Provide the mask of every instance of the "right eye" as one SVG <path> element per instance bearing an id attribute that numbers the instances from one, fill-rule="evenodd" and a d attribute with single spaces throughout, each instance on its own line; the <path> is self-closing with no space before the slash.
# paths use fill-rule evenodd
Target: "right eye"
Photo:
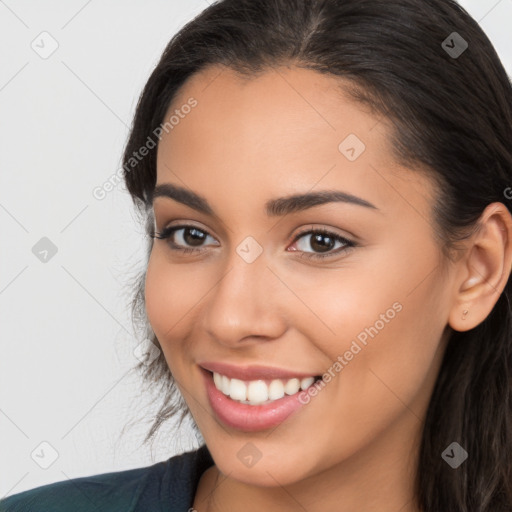
<path id="1" fill-rule="evenodd" d="M 163 239 L 168 240 L 168 244 L 171 250 L 180 251 L 184 253 L 201 252 L 205 250 L 202 248 L 194 248 L 200 245 L 207 237 L 214 238 L 209 233 L 192 225 L 179 225 L 165 228 L 160 232 L 154 233 L 153 238 Z M 192 248 L 185 247 L 188 243 Z"/>

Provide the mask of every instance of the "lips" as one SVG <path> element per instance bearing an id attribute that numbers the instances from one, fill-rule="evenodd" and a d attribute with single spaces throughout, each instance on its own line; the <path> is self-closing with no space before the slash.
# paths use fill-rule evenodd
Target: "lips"
<path id="1" fill-rule="evenodd" d="M 214 374 L 219 374 L 227 379 L 238 379 L 246 382 L 260 381 L 261 386 L 265 382 L 273 381 L 277 379 L 298 381 L 298 379 L 310 381 L 314 374 L 279 368 L 262 366 L 236 366 L 225 363 L 215 362 L 205 362 L 200 364 L 210 405 L 217 419 L 226 426 L 247 432 L 263 430 L 275 427 L 304 406 L 304 402 L 299 399 L 300 390 L 291 394 L 285 394 L 280 398 L 273 400 L 267 400 L 260 404 L 249 404 L 245 401 L 243 403 L 228 396 L 222 391 L 217 388 L 214 382 Z"/>
<path id="2" fill-rule="evenodd" d="M 308 373 L 295 370 L 291 370 L 259 365 L 241 366 L 237 366 L 221 362 L 203 362 L 198 365 L 211 372 L 219 373 L 228 377 L 245 381 L 260 380 L 268 380 L 279 379 L 288 380 L 294 378 L 302 379 L 309 377 L 318 377 L 319 375 L 315 373 L 309 372 Z"/>

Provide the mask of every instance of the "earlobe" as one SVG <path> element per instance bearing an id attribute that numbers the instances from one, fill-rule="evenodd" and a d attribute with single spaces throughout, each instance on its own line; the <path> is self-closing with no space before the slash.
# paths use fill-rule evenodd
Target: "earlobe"
<path id="1" fill-rule="evenodd" d="M 481 322 L 478 315 L 474 315 L 475 311 L 471 311 L 470 306 L 460 306 L 453 310 L 450 315 L 449 322 L 450 327 L 456 331 L 463 332 L 471 329 L 475 327 Z"/>
<path id="2" fill-rule="evenodd" d="M 501 203 L 492 203 L 486 207 L 479 220 L 479 230 L 468 240 L 467 255 L 458 261 L 460 279 L 455 284 L 459 283 L 450 313 L 448 323 L 456 331 L 466 331 L 475 327 L 485 320 L 494 307 L 505 287 L 511 272 L 512 252 L 512 218 L 507 208 Z"/>

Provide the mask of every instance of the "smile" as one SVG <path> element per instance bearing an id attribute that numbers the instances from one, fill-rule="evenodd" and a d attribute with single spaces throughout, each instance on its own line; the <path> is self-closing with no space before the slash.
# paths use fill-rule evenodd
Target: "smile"
<path id="1" fill-rule="evenodd" d="M 322 377 L 298 373 L 293 377 L 293 371 L 288 371 L 258 367 L 246 368 L 235 367 L 228 365 L 207 363 L 212 370 L 200 367 L 209 403 L 216 419 L 226 426 L 246 432 L 257 431 L 273 428 L 304 407 L 304 401 L 300 401 L 300 395 Z M 230 377 L 220 372 L 223 367 Z"/>
<path id="2" fill-rule="evenodd" d="M 299 378 L 264 380 L 260 379 L 256 380 L 246 381 L 234 378 L 230 378 L 217 372 L 213 372 L 213 380 L 216 388 L 224 394 L 232 399 L 241 403 L 255 406 L 270 403 L 280 399 L 286 395 L 294 395 L 300 390 L 306 390 L 314 383 L 317 378 L 313 376 L 299 379 Z"/>

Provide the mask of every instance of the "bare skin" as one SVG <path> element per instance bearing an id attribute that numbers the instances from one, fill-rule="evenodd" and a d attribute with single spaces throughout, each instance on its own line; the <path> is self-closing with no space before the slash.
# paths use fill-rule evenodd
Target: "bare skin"
<path id="1" fill-rule="evenodd" d="M 431 212 L 436 190 L 427 174 L 395 164 L 390 147 L 390 126 L 341 94 L 338 79 L 307 70 L 283 67 L 245 81 L 226 68 L 213 67 L 190 78 L 168 111 L 172 112 L 193 96 L 199 104 L 163 137 L 158 147 L 157 184 L 172 183 L 205 196 L 216 214 L 211 217 L 167 197 L 157 197 L 153 203 L 157 233 L 171 225 L 190 224 L 208 235 L 200 246 L 190 245 L 186 230 L 176 231 L 171 240 L 180 247 L 200 249 L 187 255 L 171 248 L 168 240 L 155 239 L 146 277 L 146 305 L 148 316 L 170 368 L 216 463 L 200 479 L 193 506 L 199 512 L 259 511 L 418 512 L 413 487 L 421 429 L 450 331 L 473 329 L 487 317 L 506 285 L 512 261 L 512 218 L 503 203 L 491 203 L 481 215 L 481 228 L 465 245 L 458 258 L 449 261 L 441 253 Z M 328 370 L 367 327 L 383 325 L 312 400 L 274 429 L 246 433 L 222 424 L 210 406 L 198 364 L 207 360 L 243 365 L 262 364 L 318 375 Z M 279 217 L 268 217 L 263 206 L 271 198 L 330 189 L 347 192 L 372 203 L 376 209 L 338 201 Z M 310 233 L 294 241 L 306 228 L 325 229 L 356 243 L 352 249 L 337 241 L 326 258 L 306 259 L 299 256 L 321 254 Z M 238 245 L 251 235 L 264 250 L 250 265 L 236 251 Z M 350 134 L 356 134 L 367 148 L 351 162 L 338 146 Z M 250 468 L 236 454 L 249 442 L 258 448 L 262 458 Z M 390 319 L 393 303 L 401 308 Z"/>

